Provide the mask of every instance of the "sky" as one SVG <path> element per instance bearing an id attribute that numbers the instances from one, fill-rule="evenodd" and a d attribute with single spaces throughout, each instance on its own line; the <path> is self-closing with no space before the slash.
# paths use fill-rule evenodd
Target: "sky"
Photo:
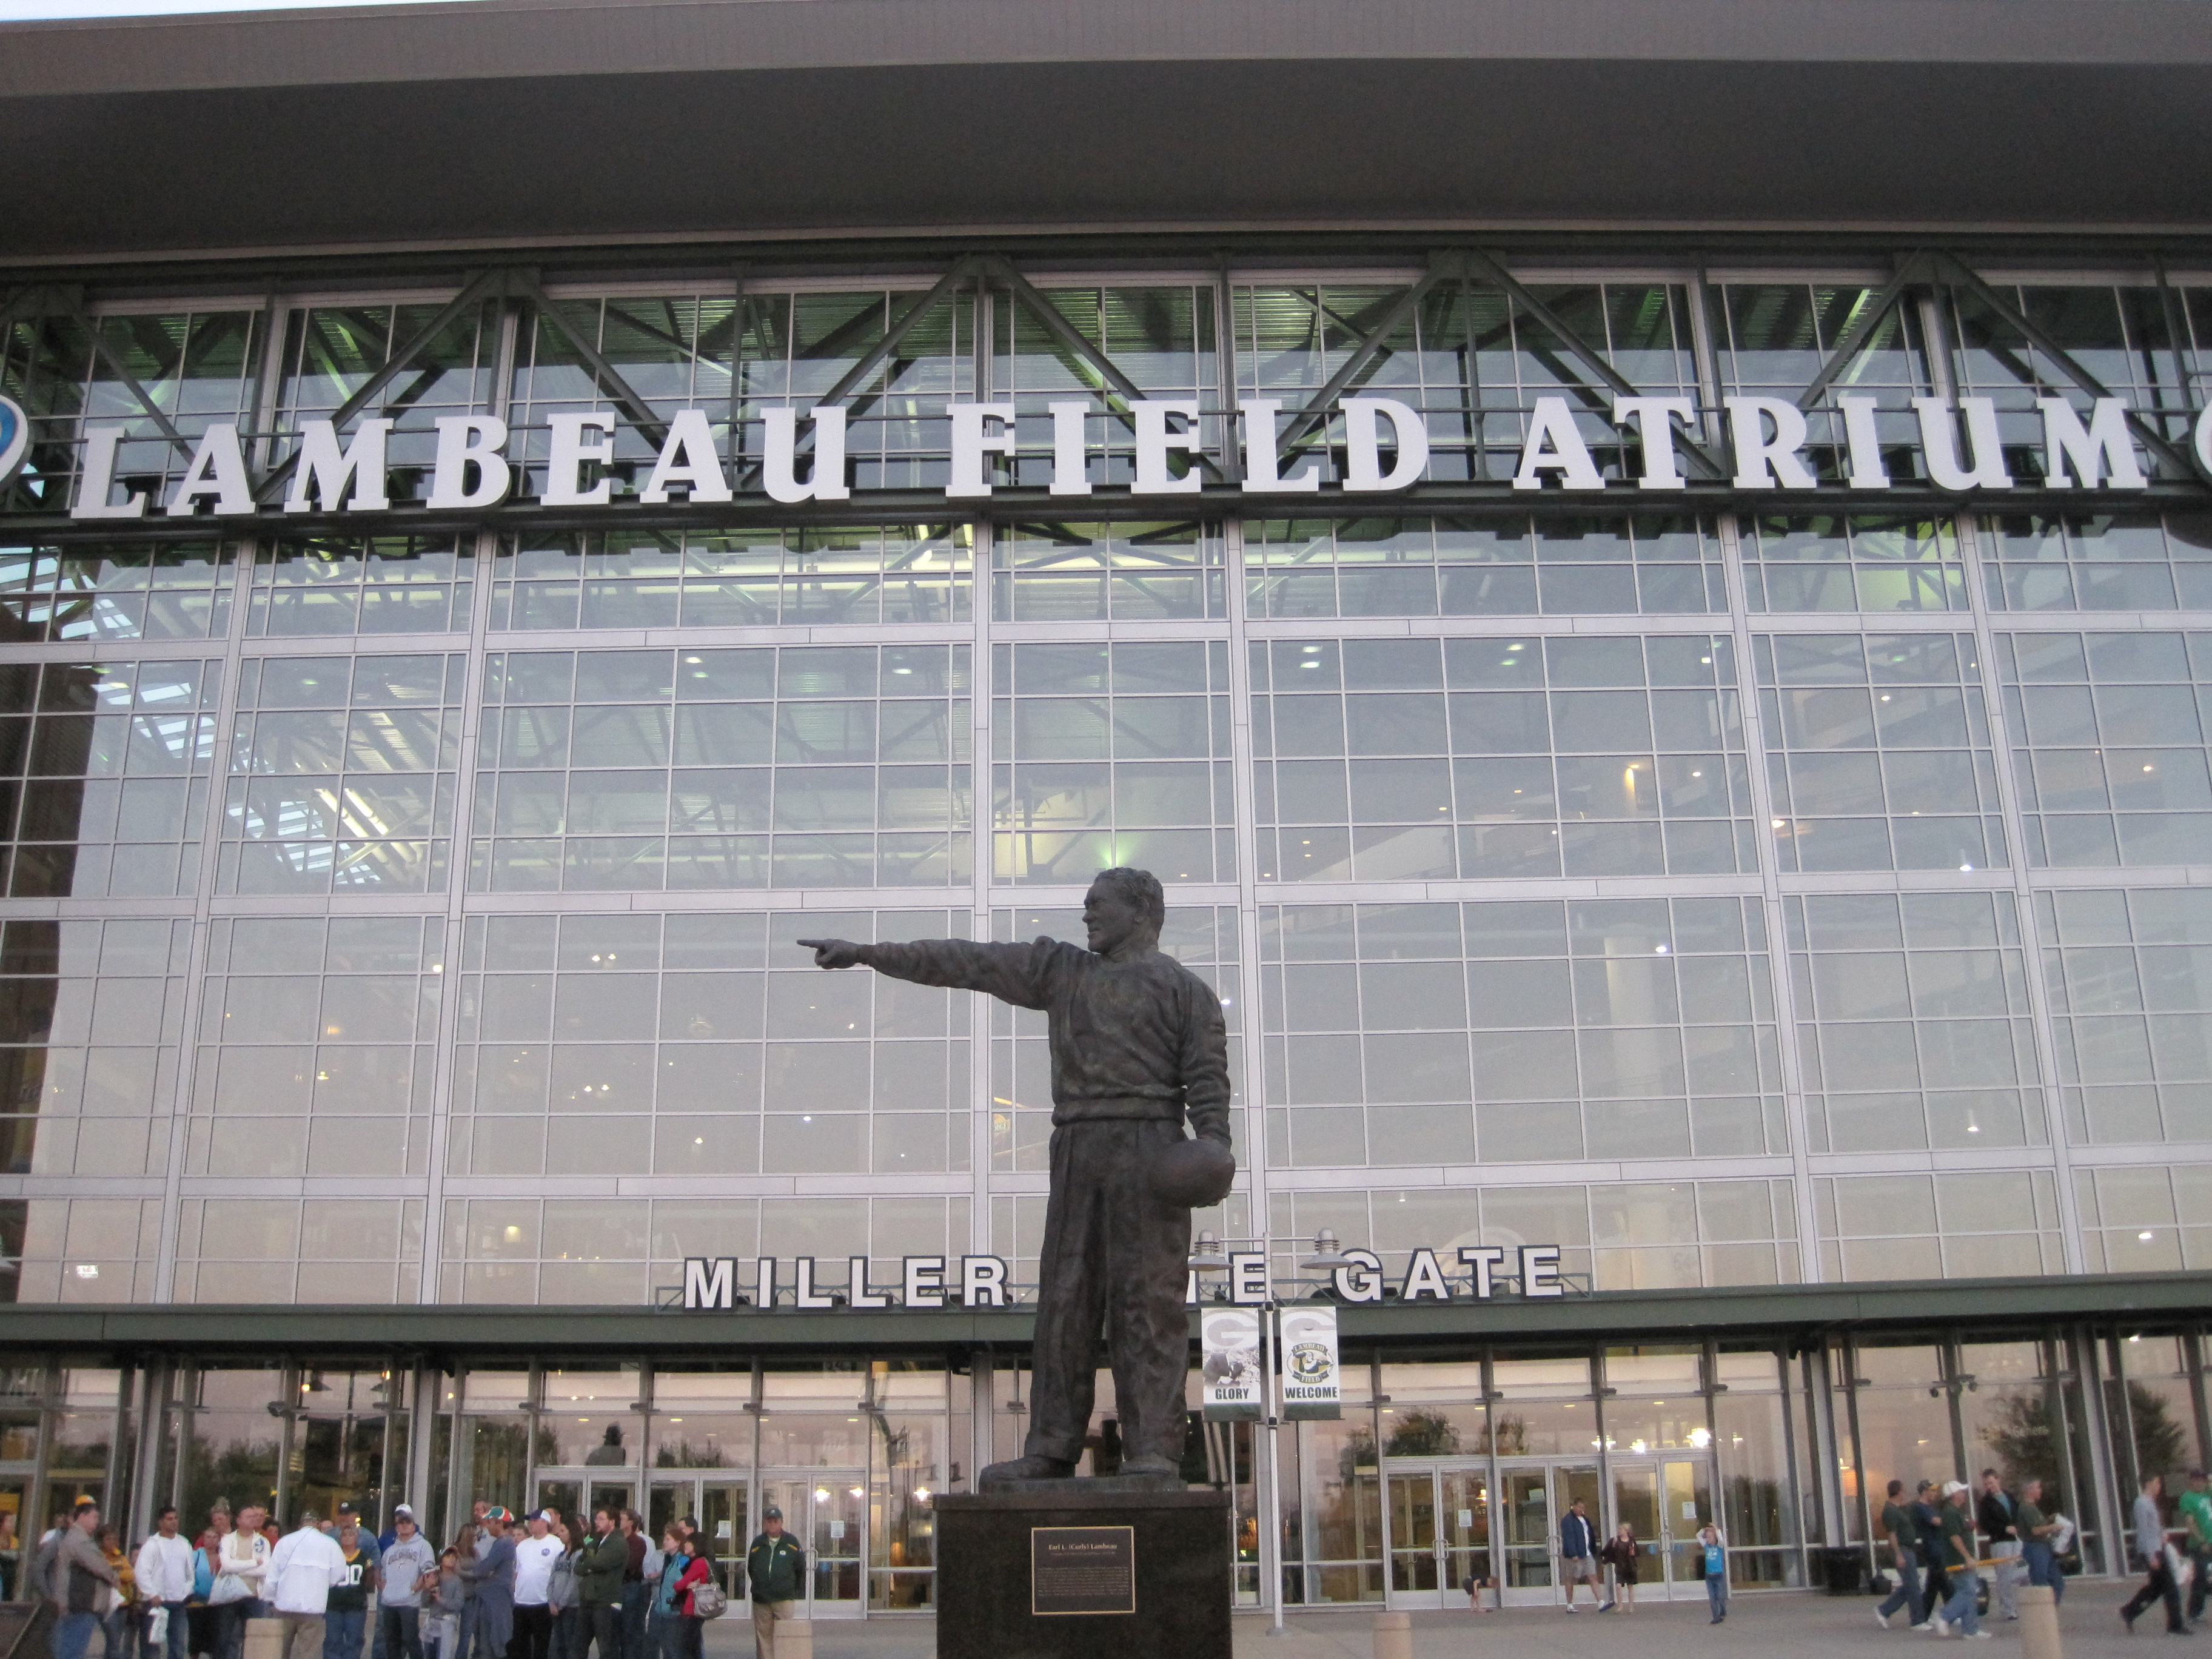
<path id="1" fill-rule="evenodd" d="M 225 12 L 315 9 L 362 3 L 365 0 L 0 0 L 0 21 L 126 16 L 165 15 Z M 427 3 L 429 0 L 374 0 L 374 4 Z"/>

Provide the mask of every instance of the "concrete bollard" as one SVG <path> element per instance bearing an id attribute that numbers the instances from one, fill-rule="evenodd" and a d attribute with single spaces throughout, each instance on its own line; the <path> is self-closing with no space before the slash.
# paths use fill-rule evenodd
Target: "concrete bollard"
<path id="1" fill-rule="evenodd" d="M 776 1659 L 815 1659 L 811 1621 L 804 1618 L 777 1621 L 775 1626 Z"/>
<path id="2" fill-rule="evenodd" d="M 2062 1659 L 2062 1646 L 2056 1595 L 2051 1585 L 2022 1584 L 2016 1589 L 2021 1659 Z"/>
<path id="3" fill-rule="evenodd" d="M 241 1659 L 283 1659 L 285 1626 L 281 1619 L 270 1617 L 249 1619 L 246 1626 Z"/>
<path id="4" fill-rule="evenodd" d="M 1413 1659 L 1411 1614 L 1404 1612 L 1380 1612 L 1374 1616 L 1373 1634 L 1373 1659 Z"/>

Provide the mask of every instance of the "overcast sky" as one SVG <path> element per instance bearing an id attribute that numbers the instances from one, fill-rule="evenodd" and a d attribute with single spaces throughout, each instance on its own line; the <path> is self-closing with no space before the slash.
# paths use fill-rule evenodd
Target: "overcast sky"
<path id="1" fill-rule="evenodd" d="M 362 0 L 0 0 L 0 21 L 8 21 L 317 9 L 337 5 L 362 3 Z M 427 3 L 429 0 L 374 0 L 375 4 Z"/>

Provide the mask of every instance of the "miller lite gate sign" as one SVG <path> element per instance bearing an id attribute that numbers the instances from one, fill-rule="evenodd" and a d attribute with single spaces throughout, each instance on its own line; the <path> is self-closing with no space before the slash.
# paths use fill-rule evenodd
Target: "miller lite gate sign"
<path id="1" fill-rule="evenodd" d="M 732 1311 L 740 1307 L 768 1310 L 781 1304 L 806 1310 L 966 1308 L 998 1309 L 1013 1305 L 1007 1262 L 996 1255 L 905 1256 L 897 1285 L 872 1285 L 866 1255 L 847 1257 L 845 1285 L 836 1288 L 824 1281 L 814 1256 L 756 1258 L 750 1278 L 741 1280 L 738 1257 L 685 1259 L 681 1308 L 694 1311 Z M 1411 1252 L 1405 1272 L 1393 1283 L 1376 1254 L 1364 1249 L 1347 1249 L 1328 1279 L 1334 1302 L 1351 1304 L 1486 1300 L 1508 1289 L 1531 1299 L 1568 1295 L 1559 1268 L 1560 1246 L 1458 1246 L 1450 1274 L 1436 1250 L 1423 1247 Z M 1256 1309 L 1275 1302 L 1265 1253 L 1252 1250 L 1228 1255 L 1226 1305 L 1231 1309 Z M 1222 1304 L 1201 1295 L 1199 1272 L 1194 1268 L 1188 1278 L 1186 1306 L 1212 1309 Z M 1328 1371 L 1334 1375 L 1334 1312 L 1330 1309 Z"/>

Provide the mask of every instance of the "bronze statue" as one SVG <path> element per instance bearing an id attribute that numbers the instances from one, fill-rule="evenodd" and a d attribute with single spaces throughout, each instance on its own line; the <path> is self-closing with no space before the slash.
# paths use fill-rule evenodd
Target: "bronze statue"
<path id="1" fill-rule="evenodd" d="M 869 945 L 835 939 L 800 939 L 825 969 L 863 964 L 912 982 L 981 991 L 1048 1015 L 1054 1102 L 1050 1186 L 1041 1259 L 1029 1430 L 1024 1457 L 985 1468 L 977 1486 L 1070 1476 L 1085 1445 L 1092 1403 L 1101 1328 L 1115 1380 L 1126 1475 L 1178 1479 L 1185 1435 L 1188 1317 L 1184 1305 L 1192 1207 L 1220 1202 L 1233 1177 L 1225 1029 L 1217 994 L 1157 946 L 1165 913 L 1162 886 L 1151 872 L 1121 867 L 1101 872 L 1085 896 L 1086 950 L 1045 937 L 1024 945 L 946 939 Z"/>

